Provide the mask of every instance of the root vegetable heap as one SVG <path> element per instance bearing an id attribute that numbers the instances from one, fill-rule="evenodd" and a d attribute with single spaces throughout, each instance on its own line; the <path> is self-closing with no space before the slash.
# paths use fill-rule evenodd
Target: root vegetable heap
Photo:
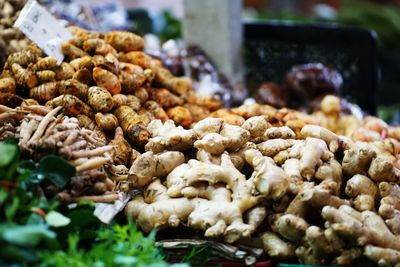
<path id="1" fill-rule="evenodd" d="M 95 121 L 95 125 L 109 137 L 113 136 L 117 127 L 121 127 L 126 138 L 132 146 L 141 147 L 145 145 L 149 137 L 146 126 L 151 120 L 158 119 L 165 121 L 170 118 L 187 129 L 192 123 L 206 117 L 212 111 L 221 107 L 221 103 L 217 98 L 207 96 L 197 97 L 192 90 L 190 79 L 182 77 L 175 77 L 165 68 L 161 64 L 159 60 L 153 58 L 142 51 L 144 43 L 142 38 L 132 33 L 126 32 L 110 32 L 106 33 L 90 32 L 77 27 L 69 27 L 74 36 L 69 42 L 62 45 L 62 49 L 66 60 L 57 66 L 55 58 L 45 56 L 39 48 L 33 45 L 20 52 L 12 54 L 7 58 L 0 82 L 0 104 L 12 107 L 20 106 L 22 99 L 28 98 L 36 100 L 40 104 L 52 108 L 62 106 L 64 114 L 70 117 L 75 117 L 83 115 Z"/>
<path id="2" fill-rule="evenodd" d="M 269 256 L 284 259 L 297 259 L 304 264 L 327 264 L 348 265 L 363 258 L 368 258 L 383 266 L 395 266 L 399 262 L 400 248 L 399 226 L 400 222 L 400 170 L 394 165 L 399 145 L 397 140 L 388 138 L 382 141 L 369 142 L 356 142 L 316 125 L 306 125 L 297 133 L 287 126 L 271 127 L 266 116 L 258 116 L 247 119 L 241 126 L 229 124 L 218 118 L 203 119 L 188 130 L 176 125 L 171 121 L 162 122 L 158 120 L 152 121 L 147 127 L 151 137 L 145 147 L 147 151 L 135 160 L 129 171 L 127 183 L 132 187 L 143 188 L 143 193 L 128 203 L 125 211 L 128 217 L 133 217 L 144 232 L 156 228 L 176 227 L 181 224 L 204 231 L 206 237 L 223 237 L 226 242 L 234 242 L 243 237 L 255 235 L 261 238 L 266 252 Z M 258 228 L 261 224 L 268 232 L 260 233 Z"/>
<path id="3" fill-rule="evenodd" d="M 23 105 L 17 108 L 13 109 L 0 105 L 1 114 L 0 114 L 2 126 L 0 130 L 1 139 L 9 138 L 13 138 L 17 139 L 22 155 L 30 159 L 38 160 L 46 155 L 54 154 L 62 156 L 72 164 L 76 168 L 77 174 L 71 180 L 71 182 L 66 189 L 57 188 L 53 185 L 49 185 L 45 188 L 45 192 L 51 195 L 57 194 L 60 199 L 64 202 L 77 201 L 82 198 L 87 199 L 86 195 L 97 195 L 112 192 L 115 188 L 116 184 L 111 178 L 110 174 L 106 170 L 113 164 L 114 150 L 116 148 L 112 145 L 108 145 L 103 133 L 98 131 L 80 127 L 79 122 L 77 118 L 58 115 L 62 107 L 51 109 L 47 107 L 38 105 L 28 105 L 23 101 Z M 111 201 L 116 201 L 115 197 Z M 108 196 L 104 199 L 112 197 Z"/>

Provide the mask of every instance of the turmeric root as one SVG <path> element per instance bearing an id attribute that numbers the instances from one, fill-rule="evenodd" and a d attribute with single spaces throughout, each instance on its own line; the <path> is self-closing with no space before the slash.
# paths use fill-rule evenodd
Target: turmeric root
<path id="1" fill-rule="evenodd" d="M 116 127 L 114 139 L 110 141 L 110 145 L 114 145 L 113 163 L 116 165 L 128 165 L 129 162 L 131 157 L 132 149 L 128 142 L 124 139 L 122 128 L 118 127 L 117 129 Z"/>
<path id="2" fill-rule="evenodd" d="M 83 102 L 73 95 L 65 94 L 66 95 L 61 95 L 51 100 L 47 101 L 46 106 L 51 107 L 63 106 L 65 114 L 71 116 L 77 116 L 81 114 L 85 115 L 89 117 L 93 117 L 94 115 L 93 111 L 87 104 Z"/>

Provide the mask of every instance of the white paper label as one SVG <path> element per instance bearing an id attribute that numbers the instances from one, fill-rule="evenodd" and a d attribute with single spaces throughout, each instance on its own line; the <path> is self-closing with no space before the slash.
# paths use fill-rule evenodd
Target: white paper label
<path id="1" fill-rule="evenodd" d="M 31 0 L 26 3 L 13 27 L 15 27 L 19 29 L 30 39 L 34 42 L 49 56 L 51 56 L 57 59 L 57 63 L 59 64 L 64 60 L 64 56 L 61 50 L 61 43 L 66 42 L 72 38 L 72 34 L 68 31 L 62 23 L 58 20 L 42 6 L 38 4 L 35 0 Z"/>

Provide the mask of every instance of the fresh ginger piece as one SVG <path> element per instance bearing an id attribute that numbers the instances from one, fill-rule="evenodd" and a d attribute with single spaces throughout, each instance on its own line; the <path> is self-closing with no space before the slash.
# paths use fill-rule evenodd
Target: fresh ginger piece
<path id="1" fill-rule="evenodd" d="M 356 147 L 350 149 L 345 151 L 344 156 L 342 163 L 343 171 L 346 175 L 351 176 L 358 174 L 363 174 L 363 175 L 367 174 L 368 168 L 372 160 L 376 156 L 376 152 L 372 148 L 372 147 L 367 144 L 363 143 L 357 143 Z"/>
<path id="2" fill-rule="evenodd" d="M 342 175 L 342 168 L 340 163 L 333 159 L 329 161 L 318 167 L 318 168 L 315 174 L 315 178 L 322 181 L 320 185 L 322 187 L 330 181 L 332 181 L 336 183 L 336 185 L 333 192 L 335 195 L 339 195 L 339 193 L 342 181 L 343 176 Z"/>
<path id="3" fill-rule="evenodd" d="M 358 244 L 361 245 L 370 244 L 386 248 L 391 248 L 396 250 L 400 250 L 400 244 L 398 241 L 398 237 L 393 234 L 388 228 L 382 218 L 376 213 L 369 211 L 363 211 L 361 214 L 350 207 L 346 207 L 346 211 L 340 208 L 339 209 L 329 206 L 325 206 L 322 210 L 322 217 L 330 223 L 334 231 L 338 233 L 338 235 L 357 240 Z"/>
<path id="4" fill-rule="evenodd" d="M 306 229 L 305 233 L 305 237 L 316 258 L 323 259 L 325 259 L 328 255 L 333 253 L 334 251 L 332 246 L 331 246 L 322 229 L 316 226 L 311 226 Z"/>
<path id="5" fill-rule="evenodd" d="M 195 141 L 194 146 L 196 148 L 199 150 L 203 150 L 211 154 L 218 155 L 222 154 L 223 153 L 230 142 L 230 140 L 217 133 L 209 133 L 200 140 Z"/>
<path id="6" fill-rule="evenodd" d="M 258 143 L 266 140 L 266 138 L 264 135 L 265 131 L 269 128 L 269 124 L 266 117 L 264 116 L 255 116 L 248 119 L 243 123 L 242 128 L 250 132 L 250 140 L 251 142 Z"/>
<path id="7" fill-rule="evenodd" d="M 255 231 L 264 221 L 267 216 L 267 211 L 265 207 L 257 206 L 250 209 L 245 213 L 244 218 L 245 216 L 245 221 L 248 225 L 252 226 Z"/>
<path id="8" fill-rule="evenodd" d="M 236 151 L 246 144 L 250 137 L 250 133 L 246 130 L 238 126 L 234 125 L 227 124 L 223 124 L 222 128 L 220 132 L 220 135 L 228 139 L 229 143 L 226 149 L 227 151 L 232 152 Z"/>
<path id="9" fill-rule="evenodd" d="M 289 158 L 291 159 L 287 159 L 282 166 L 282 167 L 285 172 L 293 182 L 298 183 L 303 181 L 300 172 L 300 162 L 298 159 L 294 158 Z"/>
<path id="10" fill-rule="evenodd" d="M 370 245 L 366 245 L 364 249 L 364 255 L 370 259 L 371 260 L 378 264 L 378 266 L 394 267 L 398 267 L 399 266 L 400 258 L 400 251 L 388 248 L 386 248 Z"/>
<path id="11" fill-rule="evenodd" d="M 327 146 L 323 140 L 310 137 L 308 137 L 305 141 L 304 145 L 301 150 L 300 167 L 300 172 L 303 177 L 309 180 L 314 176 L 317 166 L 324 152 L 324 151 L 328 150 Z"/>
<path id="12" fill-rule="evenodd" d="M 381 200 L 381 203 L 378 211 L 380 216 L 384 219 L 386 224 L 395 235 L 399 235 L 400 233 L 400 223 L 399 225 L 400 217 L 400 210 L 393 205 L 382 203 L 383 200 Z"/>
<path id="13" fill-rule="evenodd" d="M 255 187 L 259 193 L 265 197 L 274 199 L 278 199 L 282 197 L 286 192 L 288 188 L 289 184 L 289 179 L 285 172 L 279 167 L 275 165 L 275 164 L 271 158 L 265 157 L 258 151 L 254 149 L 250 149 L 245 152 L 246 161 L 253 166 L 254 170 L 252 177 L 254 179 L 254 183 Z"/>
<path id="14" fill-rule="evenodd" d="M 274 127 L 268 128 L 265 132 L 265 136 L 269 139 L 292 139 L 296 138 L 296 135 L 294 131 L 288 127 L 287 126 L 284 126 L 280 127 Z"/>
<path id="15" fill-rule="evenodd" d="M 191 167 L 187 164 L 181 164 L 169 173 L 166 179 L 166 184 L 168 188 L 167 192 L 170 197 L 178 197 L 182 196 L 182 189 L 186 187 L 187 185 L 187 178 L 185 174 L 190 168 Z"/>
<path id="16" fill-rule="evenodd" d="M 152 138 L 148 142 L 145 147 L 146 151 L 153 151 L 154 153 L 158 153 L 166 150 L 170 150 L 183 151 L 191 148 L 196 140 L 196 136 L 192 130 L 186 130 L 180 126 L 176 127 L 173 121 L 171 120 L 166 121 L 164 124 L 159 120 L 154 120 L 146 127 L 150 133 Z"/>
<path id="17" fill-rule="evenodd" d="M 305 182 L 300 185 L 299 184 L 300 189 L 295 197 L 290 203 L 285 212 L 285 214 L 292 214 L 298 216 L 302 218 L 305 218 L 310 207 L 309 206 L 302 198 L 302 192 L 314 188 L 314 183 L 309 182 Z"/>
<path id="18" fill-rule="evenodd" d="M 137 196 L 126 205 L 125 213 L 128 217 L 132 217 L 141 228 L 143 231 L 148 232 L 153 229 L 167 227 L 178 227 L 181 221 L 185 221 L 194 208 L 194 202 L 186 198 L 182 198 L 170 199 L 166 198 L 162 195 L 158 195 L 156 201 L 152 203 L 146 203 L 142 196 Z M 157 201 L 159 197 L 162 201 Z"/>
<path id="19" fill-rule="evenodd" d="M 202 201 L 198 202 L 195 208 L 188 218 L 188 225 L 193 228 L 205 230 L 205 237 L 217 237 L 223 234 L 226 242 L 231 243 L 242 237 L 249 236 L 254 230 L 253 226 L 243 223 L 243 212 L 239 206 L 232 202 L 230 198 L 231 192 L 222 184 L 214 186 L 212 191 L 206 190 L 209 200 L 210 201 Z"/>
<path id="20" fill-rule="evenodd" d="M 375 200 L 377 197 L 378 189 L 374 182 L 366 176 L 358 174 L 353 177 L 347 181 L 345 191 L 346 195 L 350 197 L 355 198 L 353 203 L 356 209 L 360 211 L 369 210 L 375 210 Z"/>
<path id="21" fill-rule="evenodd" d="M 323 260 L 319 258 L 316 257 L 313 252 L 312 248 L 307 248 L 303 246 L 299 246 L 295 251 L 295 253 L 300 263 L 310 265 L 321 265 L 323 264 Z"/>
<path id="22" fill-rule="evenodd" d="M 149 183 L 152 179 L 165 177 L 167 175 L 174 169 L 181 164 L 183 164 L 185 160 L 183 153 L 176 151 L 168 151 L 161 154 L 157 155 L 150 151 L 148 151 L 137 158 L 131 167 L 129 171 L 128 178 L 134 187 L 141 187 Z"/>
<path id="23" fill-rule="evenodd" d="M 257 201 L 257 198 L 252 196 L 253 185 L 251 180 L 246 180 L 246 177 L 235 168 L 228 154 L 221 154 L 221 165 L 208 164 L 193 159 L 188 161 L 189 168 L 184 175 L 184 179 L 186 180 L 186 184 L 189 186 L 199 182 L 207 182 L 211 184 L 222 183 L 226 184 L 227 188 L 232 191 L 232 200 L 244 211 L 255 205 Z"/>
<path id="24" fill-rule="evenodd" d="M 381 182 L 380 184 L 379 182 L 379 189 L 381 197 L 393 197 L 399 199 L 400 199 L 400 187 L 398 184 L 385 182 Z"/>
<path id="25" fill-rule="evenodd" d="M 201 139 L 206 135 L 210 133 L 220 133 L 221 130 L 224 122 L 222 119 L 218 118 L 207 118 L 198 122 L 194 125 L 193 130 L 198 137 L 200 139 Z"/>
<path id="26" fill-rule="evenodd" d="M 305 190 L 301 192 L 301 199 L 305 202 L 311 206 L 316 207 L 321 207 L 328 206 L 337 207 L 337 208 L 343 205 L 350 205 L 350 202 L 348 200 L 342 199 L 332 194 L 333 193 L 329 190 L 318 187 L 313 187 L 315 188 Z"/>
<path id="27" fill-rule="evenodd" d="M 274 233 L 270 232 L 266 232 L 261 235 L 261 241 L 262 239 L 264 249 L 270 257 L 290 259 L 295 257 L 295 246 L 288 242 L 283 240 L 277 235 Z"/>
<path id="28" fill-rule="evenodd" d="M 210 133 L 204 136 L 201 140 L 197 140 L 193 145 L 198 149 L 202 149 L 212 154 L 221 154 L 226 150 L 232 152 L 236 151 L 246 143 L 249 137 L 249 133 L 245 130 L 238 126 L 223 124 L 222 128 L 220 133 Z"/>
<path id="29" fill-rule="evenodd" d="M 362 249 L 357 247 L 353 248 L 342 250 L 340 255 L 334 258 L 332 262 L 329 264 L 344 266 L 349 266 L 354 263 L 360 260 L 361 257 L 362 259 L 363 254 Z"/>
<path id="30" fill-rule="evenodd" d="M 278 153 L 291 147 L 296 143 L 296 140 L 288 139 L 271 139 L 258 144 L 257 148 L 264 156 L 273 157 Z"/>
<path id="31" fill-rule="evenodd" d="M 274 231 L 278 233 L 285 238 L 290 241 L 295 242 L 300 242 L 309 226 L 309 224 L 302 218 L 292 214 L 284 214 L 286 215 L 278 216 L 278 218 L 273 222 L 273 226 Z"/>
<path id="32" fill-rule="evenodd" d="M 101 113 L 99 112 L 95 114 L 95 121 L 98 126 L 102 131 L 110 133 L 110 132 L 114 132 L 114 131 L 119 125 L 118 118 L 117 120 L 116 116 L 111 113 Z"/>
<path id="33" fill-rule="evenodd" d="M 387 157 L 378 155 L 377 157 L 372 160 L 370 166 L 368 170 L 368 174 L 373 181 L 380 182 L 387 181 L 394 182 L 398 182 L 400 178 L 400 170 L 394 167 L 392 162 Z"/>
<path id="34" fill-rule="evenodd" d="M 301 135 L 305 138 L 310 137 L 312 137 L 324 140 L 328 146 L 331 152 L 335 152 L 339 149 L 340 143 L 339 136 L 325 128 L 315 125 L 307 125 L 303 127 L 301 131 Z"/>

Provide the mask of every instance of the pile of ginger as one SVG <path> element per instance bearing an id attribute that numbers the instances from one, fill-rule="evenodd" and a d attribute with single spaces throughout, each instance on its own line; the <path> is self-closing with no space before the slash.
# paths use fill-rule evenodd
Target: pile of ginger
<path id="1" fill-rule="evenodd" d="M 175 125 L 173 121 L 152 121 L 148 126 L 151 137 L 145 147 L 146 152 L 140 155 L 132 164 L 126 182 L 132 188 L 141 188 L 143 193 L 135 196 L 125 208 L 126 215 L 133 218 L 144 231 L 182 225 L 205 232 L 204 236 L 210 238 L 221 238 L 229 243 L 240 242 L 241 238 L 250 237 L 261 239 L 266 253 L 269 257 L 291 260 L 298 259 L 301 263 L 348 265 L 367 257 L 381 266 L 395 266 L 400 260 L 400 170 L 393 165 L 400 144 L 397 140 L 388 138 L 382 141 L 367 142 L 355 141 L 345 136 L 336 134 L 325 128 L 315 125 L 306 125 L 297 133 L 287 126 L 274 127 L 269 124 L 267 116 L 255 116 L 248 119 L 240 126 L 230 124 L 219 118 L 207 118 L 197 123 L 190 130 Z"/>
<path id="2" fill-rule="evenodd" d="M 207 238 L 222 238 L 230 244 L 247 237 L 259 238 L 268 256 L 283 259 L 298 259 L 301 263 L 346 265 L 366 257 L 382 266 L 395 266 L 400 260 L 400 189 L 399 184 L 400 152 L 400 127 L 391 127 L 375 117 L 360 118 L 343 115 L 337 98 L 329 95 L 321 101 L 321 111 L 309 114 L 285 108 L 277 109 L 267 105 L 252 104 L 229 109 L 221 107 L 221 103 L 213 97 L 195 95 L 188 79 L 173 76 L 159 61 L 143 52 L 143 39 L 131 33 L 121 32 L 97 33 L 71 27 L 74 38 L 62 46 L 66 59 L 58 66 L 54 58 L 45 56 L 41 50 L 33 45 L 8 57 L 0 81 L 0 141 L 9 137 L 16 138 L 24 156 L 37 160 L 47 154 L 56 154 L 63 157 L 76 167 L 77 173 L 68 188 L 46 188 L 51 193 L 68 202 L 84 199 L 102 202 L 112 202 L 118 199 L 117 191 L 129 192 L 133 189 L 140 189 L 142 193 L 134 196 L 124 210 L 145 231 L 182 225 L 202 231 Z"/>

